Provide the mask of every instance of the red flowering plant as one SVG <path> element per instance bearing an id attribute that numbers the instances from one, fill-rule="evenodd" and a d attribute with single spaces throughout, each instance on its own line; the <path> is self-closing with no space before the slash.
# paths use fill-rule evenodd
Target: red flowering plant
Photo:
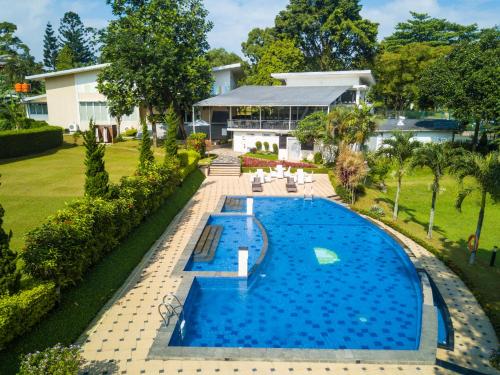
<path id="1" fill-rule="evenodd" d="M 316 168 L 316 165 L 308 163 L 300 162 L 281 161 L 269 160 L 254 158 L 243 156 L 242 161 L 243 167 L 275 167 L 280 164 L 285 167 L 300 168 Z"/>

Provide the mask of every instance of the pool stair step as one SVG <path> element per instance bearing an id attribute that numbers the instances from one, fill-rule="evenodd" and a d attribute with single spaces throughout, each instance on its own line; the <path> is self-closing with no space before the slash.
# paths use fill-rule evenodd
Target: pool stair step
<path id="1" fill-rule="evenodd" d="M 206 225 L 197 243 L 193 252 L 193 262 L 210 262 L 213 258 L 215 254 L 216 249 L 221 236 L 223 227 L 219 225 Z"/>
<path id="2" fill-rule="evenodd" d="M 228 197 L 225 201 L 224 206 L 232 210 L 237 210 L 239 211 L 243 209 L 243 205 L 244 201 L 242 198 L 232 198 Z"/>

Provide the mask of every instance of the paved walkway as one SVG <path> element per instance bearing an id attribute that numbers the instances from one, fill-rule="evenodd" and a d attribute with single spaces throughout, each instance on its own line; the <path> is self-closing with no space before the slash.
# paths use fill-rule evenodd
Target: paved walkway
<path id="1" fill-rule="evenodd" d="M 119 292 L 108 304 L 102 314 L 90 328 L 83 339 L 82 353 L 88 362 L 86 372 L 90 374 L 307 374 L 437 374 L 454 373 L 444 368 L 469 368 L 488 374 L 498 373 L 488 365 L 488 353 L 498 345 L 495 335 L 490 323 L 474 298 L 461 280 L 426 250 L 404 237 L 398 234 L 428 271 L 436 282 L 450 310 L 455 330 L 455 350 L 450 352 L 439 348 L 437 356 L 444 366 L 377 365 L 325 363 L 213 361 L 148 360 L 147 355 L 162 321 L 157 311 L 157 305 L 165 294 L 175 292 L 182 279 L 170 276 L 179 256 L 204 213 L 213 211 L 222 195 L 251 195 L 250 177 L 247 173 L 239 177 L 208 177 L 181 213 L 177 216 Z M 329 197 L 335 195 L 326 175 L 315 175 L 314 195 Z M 264 192 L 255 195 L 285 195 L 285 180 L 277 180 L 264 185 Z M 302 196 L 304 188 L 299 185 L 299 191 L 293 195 Z"/>

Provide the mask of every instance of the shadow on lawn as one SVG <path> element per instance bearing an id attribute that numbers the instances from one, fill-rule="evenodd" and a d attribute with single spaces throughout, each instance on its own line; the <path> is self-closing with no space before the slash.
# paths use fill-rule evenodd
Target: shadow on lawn
<path id="1" fill-rule="evenodd" d="M 58 147 L 50 149 L 40 153 L 31 154 L 23 156 L 11 158 L 4 159 L 0 159 L 0 165 L 5 164 L 22 161 L 43 156 L 47 156 L 55 154 L 62 150 L 64 150 L 73 148 L 78 147 L 78 145 L 64 141 L 63 141 L 62 145 Z"/>

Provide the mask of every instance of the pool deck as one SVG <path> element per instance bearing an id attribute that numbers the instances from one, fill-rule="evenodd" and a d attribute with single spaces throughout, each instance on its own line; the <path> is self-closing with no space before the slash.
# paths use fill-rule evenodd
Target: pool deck
<path id="1" fill-rule="evenodd" d="M 260 374 L 433 374 L 454 373 L 468 369 L 487 374 L 500 373 L 489 367 L 488 358 L 490 351 L 498 346 L 492 326 L 472 294 L 460 279 L 431 254 L 417 244 L 389 228 L 384 228 L 405 243 L 418 261 L 433 278 L 448 306 L 454 326 L 454 351 L 437 349 L 437 365 L 401 365 L 312 362 L 262 361 L 169 360 L 151 359 L 148 355 L 162 323 L 156 308 L 165 294 L 176 293 L 183 279 L 173 271 L 183 251 L 205 213 L 213 212 L 223 195 L 303 196 L 305 187 L 298 185 L 298 193 L 286 194 L 284 179 L 264 184 L 264 193 L 252 193 L 249 174 L 244 174 L 239 177 L 208 177 L 197 192 L 153 246 L 123 286 L 107 304 L 80 340 L 83 355 L 87 362 L 85 373 L 92 374 Z M 313 195 L 331 198 L 335 196 L 327 175 L 315 175 Z"/>

